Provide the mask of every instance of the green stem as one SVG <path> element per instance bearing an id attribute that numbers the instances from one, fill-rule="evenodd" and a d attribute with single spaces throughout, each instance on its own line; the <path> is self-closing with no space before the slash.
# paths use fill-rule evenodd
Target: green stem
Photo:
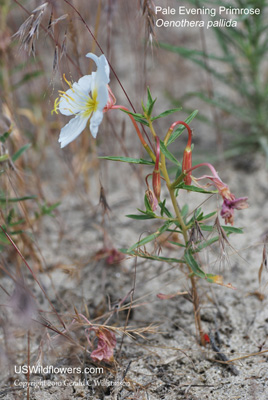
<path id="1" fill-rule="evenodd" d="M 152 134 L 154 137 L 155 139 L 157 136 L 157 135 L 153 126 L 151 119 L 147 117 L 147 119 L 149 126 L 150 129 Z"/>
<path id="2" fill-rule="evenodd" d="M 181 173 L 177 179 L 172 183 L 170 187 L 172 188 L 170 189 L 175 189 L 183 180 L 186 174 L 185 173 Z"/>
<path id="3" fill-rule="evenodd" d="M 174 183 L 171 184 L 167 170 L 166 165 L 165 155 L 161 151 L 161 169 L 163 176 L 166 181 L 167 186 L 176 216 L 179 223 L 181 227 L 183 236 L 184 238 L 186 247 L 188 242 L 188 237 L 187 232 L 188 228 L 185 224 L 182 217 L 176 198 L 175 193 Z M 204 333 L 202 327 L 200 313 L 200 303 L 197 289 L 196 284 L 196 278 L 191 274 L 190 277 L 192 289 L 192 298 L 193 304 L 196 329 L 198 331 L 201 345 L 205 347 Z M 188 265 L 190 273 L 192 273 L 190 266 Z M 184 174 L 181 174 L 180 178 L 182 179 Z M 168 133 L 165 139 L 168 140 Z"/>
<path id="4" fill-rule="evenodd" d="M 168 190 L 169 190 L 170 197 L 172 201 L 173 206 L 177 219 L 177 220 L 181 226 L 183 235 L 184 236 L 185 244 L 187 245 L 188 240 L 187 233 L 187 228 L 184 222 L 178 205 L 177 202 L 175 194 L 175 189 L 171 187 L 171 184 L 169 176 L 167 171 L 166 164 L 165 156 L 161 151 L 161 171 L 166 182 Z"/>

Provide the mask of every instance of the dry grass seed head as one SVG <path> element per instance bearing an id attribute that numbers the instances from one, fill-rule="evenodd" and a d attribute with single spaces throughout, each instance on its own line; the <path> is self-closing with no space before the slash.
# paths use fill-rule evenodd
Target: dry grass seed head
<path id="1" fill-rule="evenodd" d="M 31 52 L 35 56 L 35 42 L 38 37 L 40 25 L 44 14 L 44 12 L 48 3 L 46 2 L 40 6 L 35 9 L 32 13 L 20 27 L 18 31 L 12 37 L 18 37 L 19 39 L 20 48 L 23 48 L 30 56 Z"/>
<path id="2" fill-rule="evenodd" d="M 155 5 L 153 1 L 151 0 L 140 0 L 140 6 L 142 10 L 143 16 L 145 17 L 146 21 L 146 30 L 147 42 L 152 43 L 154 39 L 155 41 L 156 39 L 155 26 L 156 18 Z"/>

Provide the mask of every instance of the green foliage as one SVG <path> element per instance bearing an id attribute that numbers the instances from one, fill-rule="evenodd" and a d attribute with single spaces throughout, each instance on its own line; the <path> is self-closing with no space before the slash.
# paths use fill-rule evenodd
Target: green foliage
<path id="1" fill-rule="evenodd" d="M 186 129 L 185 126 L 182 125 L 177 128 L 176 128 L 170 137 L 167 144 L 168 146 L 176 140 L 183 132 Z M 190 124 L 191 121 L 197 116 L 198 112 L 198 110 L 194 110 L 185 120 L 185 123 Z"/>
<path id="2" fill-rule="evenodd" d="M 213 283 L 222 284 L 222 276 L 205 273 L 194 256 L 198 253 L 220 241 L 226 239 L 225 235 L 227 236 L 233 233 L 242 233 L 242 229 L 226 226 L 222 226 L 222 231 L 212 222 L 209 226 L 209 222 L 217 214 L 217 210 L 204 214 L 200 205 L 194 212 L 189 212 L 189 204 L 184 204 L 181 209 L 176 209 L 177 200 L 182 190 L 198 195 L 215 195 L 219 190 L 208 190 L 204 187 L 195 186 L 194 183 L 190 185 L 186 185 L 184 181 L 186 171 L 182 171 L 182 163 L 171 151 L 177 147 L 169 145 L 178 140 L 185 130 L 184 122 L 186 126 L 197 116 L 198 110 L 193 111 L 184 121 L 179 121 L 168 130 L 164 140 L 157 140 L 155 131 L 152 126 L 153 120 L 169 115 L 177 110 L 173 109 L 162 113 L 156 117 L 152 117 L 153 110 L 156 100 L 152 96 L 148 87 L 146 105 L 142 104 L 143 114 L 135 113 L 130 113 L 136 121 L 148 126 L 153 136 L 154 143 L 159 143 L 159 168 L 167 185 L 170 196 L 175 196 L 172 200 L 173 211 L 169 200 L 165 198 L 158 202 L 158 207 L 154 212 L 146 194 L 144 198 L 145 211 L 138 208 L 138 214 L 130 214 L 126 217 L 146 223 L 150 220 L 154 220 L 158 227 L 153 233 L 149 233 L 144 237 L 140 238 L 137 242 L 127 249 L 122 249 L 119 251 L 129 255 L 161 262 L 186 264 L 190 272 L 190 276 L 194 275 L 207 281 Z M 146 168 L 150 167 L 146 180 L 147 187 L 149 186 L 148 177 L 152 175 L 152 185 L 154 185 L 153 175 L 154 171 L 153 166 L 157 163 L 139 158 L 108 156 L 99 158 L 114 161 L 125 162 L 145 165 Z M 181 257 L 177 258 L 159 255 L 156 249 L 160 249 L 162 240 L 177 247 Z M 169 160 L 175 167 L 175 177 L 168 176 L 165 164 L 165 160 Z M 183 244 L 178 241 L 172 240 L 172 234 L 182 235 L 185 239 Z M 187 130 L 189 141 L 191 138 L 191 131 L 188 126 Z M 154 186 L 150 193 L 153 197 L 154 190 Z M 191 148 L 193 151 L 193 146 L 191 143 Z M 192 55 L 196 55 L 193 51 Z M 175 125 L 175 129 L 171 128 Z M 155 158 L 157 153 L 155 150 Z"/>
<path id="3" fill-rule="evenodd" d="M 55 203 L 51 205 L 47 205 L 46 203 L 42 204 L 39 204 L 40 213 L 36 212 L 35 215 L 36 219 L 37 219 L 43 216 L 47 215 L 51 217 L 54 217 L 53 211 L 62 203 L 58 202 Z"/>
<path id="4" fill-rule="evenodd" d="M 140 240 L 129 248 L 128 251 L 131 252 L 137 248 L 143 246 L 148 243 L 152 242 L 154 240 L 158 237 L 168 229 L 172 223 L 171 221 L 167 221 L 155 232 L 152 234 L 148 235 L 144 238 Z"/>
<path id="5" fill-rule="evenodd" d="M 268 112 L 268 79 L 265 69 L 268 53 L 268 47 L 267 0 L 234 0 L 231 5 L 228 1 L 205 0 L 201 5 L 205 7 L 230 6 L 237 8 L 260 8 L 260 15 L 242 15 L 233 16 L 238 22 L 237 27 L 221 27 L 213 28 L 214 37 L 218 41 L 217 54 L 211 49 L 203 51 L 162 43 L 158 43 L 159 47 L 167 51 L 175 53 L 197 65 L 201 69 L 205 70 L 209 74 L 217 81 L 228 87 L 231 94 L 234 90 L 237 94 L 232 98 L 216 88 L 212 95 L 199 92 L 186 93 L 181 100 L 182 105 L 190 97 L 197 97 L 216 108 L 233 115 L 241 122 L 242 134 L 232 131 L 233 142 L 229 141 L 231 149 L 234 154 L 250 151 L 257 146 L 262 148 L 268 156 Z M 192 7 L 196 7 L 196 0 L 188 0 Z M 207 123 L 211 125 L 213 121 L 207 119 Z M 250 137 L 250 141 L 245 140 L 245 136 Z M 222 129 L 228 128 L 222 124 Z M 215 19 L 220 18 L 217 14 Z"/>
<path id="6" fill-rule="evenodd" d="M 181 167 L 181 164 L 177 159 L 167 148 L 164 144 L 163 141 L 160 141 L 160 147 L 161 151 L 165 156 L 168 159 L 174 164 L 180 167 Z"/>
<path id="7" fill-rule="evenodd" d="M 143 114 L 130 112 L 124 109 L 120 109 L 124 112 L 132 116 L 135 120 L 136 121 L 146 126 L 149 126 L 149 121 L 153 122 L 154 121 L 160 118 L 163 118 L 169 115 L 179 111 L 181 110 L 181 107 L 168 110 L 165 111 L 156 116 L 152 117 L 152 114 L 153 108 L 157 99 L 153 99 L 149 88 L 147 88 L 147 97 L 148 95 L 146 106 L 145 106 L 142 101 L 142 107 L 144 112 Z"/>
<path id="8" fill-rule="evenodd" d="M 27 150 L 31 147 L 31 144 L 27 144 L 25 145 L 16 152 L 12 157 L 12 161 L 14 162 Z"/>
<path id="9" fill-rule="evenodd" d="M 53 212 L 60 203 L 58 202 L 51 205 L 43 204 L 38 204 L 38 197 L 34 195 L 16 196 L 15 198 L 2 190 L 0 192 L 0 208 L 3 218 L 5 215 L 5 220 L 1 227 L 11 236 L 22 234 L 26 232 L 29 225 L 29 218 L 21 216 L 21 203 L 30 201 L 34 201 L 34 206 L 38 205 L 40 211 L 34 213 L 35 221 L 45 215 L 54 216 Z M 10 162 L 16 163 L 17 160 L 21 158 L 24 153 L 31 147 L 30 143 L 23 146 L 12 155 L 11 156 L 7 153 L 0 157 L 0 162 L 7 162 L 3 164 L 8 166 Z M 10 242 L 2 230 L 0 233 L 0 251 L 3 251 L 7 245 L 10 245 Z M 0 136 L 0 141 L 3 145 L 7 142 L 12 132 L 12 127 L 11 129 Z M 6 173 L 5 168 L 1 171 L 2 175 Z"/>
<path id="10" fill-rule="evenodd" d="M 6 132 L 0 136 L 0 141 L 1 143 L 5 143 L 9 136 L 10 136 L 11 132 L 11 130 L 10 130 Z"/>
<path id="11" fill-rule="evenodd" d="M 206 194 L 214 194 L 218 192 L 214 190 L 212 191 L 210 191 L 203 189 L 202 188 L 190 185 L 186 185 L 182 182 L 175 187 L 178 189 L 183 189 L 188 191 L 201 193 Z"/>
<path id="12" fill-rule="evenodd" d="M 104 159 L 112 161 L 117 161 L 131 163 L 137 164 L 150 165 L 154 165 L 153 161 L 143 160 L 145 159 L 139 159 L 127 157 L 121 157 L 105 156 L 101 156 L 98 158 L 103 159 Z"/>

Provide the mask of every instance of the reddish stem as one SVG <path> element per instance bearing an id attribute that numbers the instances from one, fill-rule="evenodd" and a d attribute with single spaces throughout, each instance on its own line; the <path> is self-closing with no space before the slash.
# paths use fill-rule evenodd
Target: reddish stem
<path id="1" fill-rule="evenodd" d="M 142 144 L 145 148 L 147 148 L 149 147 L 147 143 L 145 141 L 143 137 L 135 120 L 133 116 L 130 114 L 128 113 L 130 112 L 128 108 L 120 105 L 115 105 L 110 108 L 112 109 L 120 109 L 126 111 L 132 122 L 134 126 L 140 140 Z"/>
<path id="2" fill-rule="evenodd" d="M 192 131 L 188 124 L 183 121 L 177 121 L 173 123 L 170 127 L 168 132 L 172 133 L 174 129 L 177 125 L 182 125 L 186 127 L 188 132 L 188 138 L 187 147 L 191 147 L 192 137 Z"/>
<path id="3" fill-rule="evenodd" d="M 198 168 L 203 166 L 207 166 L 211 171 L 214 177 L 220 179 L 217 172 L 213 166 L 212 164 L 204 162 L 192 167 L 186 171 L 184 172 L 187 174 L 192 171 Z"/>

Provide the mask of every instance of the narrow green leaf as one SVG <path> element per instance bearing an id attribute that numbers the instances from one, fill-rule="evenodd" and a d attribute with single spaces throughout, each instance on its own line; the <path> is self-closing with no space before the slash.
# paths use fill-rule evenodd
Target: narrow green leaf
<path id="1" fill-rule="evenodd" d="M 5 143 L 9 136 L 10 136 L 11 132 L 11 130 L 4 133 L 4 134 L 0 136 L 0 141 L 1 143 Z"/>
<path id="2" fill-rule="evenodd" d="M 162 201 L 164 202 L 159 202 L 159 205 L 161 209 L 161 215 L 162 217 L 164 213 L 167 217 L 172 219 L 173 217 L 173 216 L 165 206 L 166 200 Z"/>
<path id="3" fill-rule="evenodd" d="M 147 114 L 149 118 L 150 117 L 155 103 L 156 102 L 156 98 L 150 105 L 147 110 Z M 153 117 L 152 122 L 154 119 Z"/>
<path id="4" fill-rule="evenodd" d="M 170 241 L 167 242 L 170 243 L 179 247 L 183 247 L 184 249 L 186 246 L 184 244 L 173 241 L 168 240 Z"/>
<path id="5" fill-rule="evenodd" d="M 171 109 L 159 114 L 158 116 L 152 118 L 152 122 L 153 121 L 157 119 L 165 117 L 176 112 L 181 111 L 182 107 L 177 108 Z"/>
<path id="6" fill-rule="evenodd" d="M 126 216 L 126 217 L 137 220 L 141 220 L 154 219 L 155 217 L 156 216 L 146 214 L 142 215 L 131 214 L 127 215 Z"/>
<path id="7" fill-rule="evenodd" d="M 183 182 L 181 183 L 175 188 L 182 189 L 189 191 L 201 193 L 208 194 L 215 194 L 219 192 L 217 191 L 210 191 L 191 185 L 185 185 Z"/>
<path id="8" fill-rule="evenodd" d="M 184 258 L 186 262 L 189 266 L 195 275 L 201 278 L 205 278 L 206 276 L 205 272 L 200 268 L 198 264 L 194 258 L 190 249 L 187 249 L 184 254 Z"/>
<path id="9" fill-rule="evenodd" d="M 152 103 L 154 101 L 151 94 L 149 87 L 147 87 L 147 94 L 148 98 L 147 105 L 147 110 L 148 108 Z"/>
<path id="10" fill-rule="evenodd" d="M 97 157 L 100 159 L 104 159 L 112 161 L 115 161 L 124 162 L 137 164 L 150 165 L 154 165 L 154 162 L 152 161 L 141 159 L 132 158 L 128 157 L 124 157 L 108 156 L 101 156 Z"/>
<path id="11" fill-rule="evenodd" d="M 10 244 L 10 242 L 7 238 L 3 232 L 0 232 L 0 242 L 4 244 Z"/>
<path id="12" fill-rule="evenodd" d="M 41 214 L 44 215 L 49 215 L 53 217 L 55 216 L 52 214 L 52 210 L 53 211 L 62 203 L 60 202 L 56 202 L 49 206 L 47 204 L 39 205 L 39 207 L 41 210 Z"/>
<path id="13" fill-rule="evenodd" d="M 2 197 L 1 195 L 0 199 L 0 203 L 3 203 L 16 202 L 28 200 L 32 200 L 37 198 L 37 196 L 26 196 L 18 198 L 10 198 Z"/>
<path id="14" fill-rule="evenodd" d="M 205 248 L 211 245 L 219 240 L 219 236 L 215 236 L 217 237 L 214 237 L 210 239 L 204 241 L 196 246 L 193 250 L 194 253 L 199 252 Z"/>
<path id="15" fill-rule="evenodd" d="M 172 162 L 178 166 L 180 167 L 181 165 L 180 163 L 176 158 L 167 148 L 164 144 L 164 142 L 160 140 L 160 147 L 161 151 L 165 156 L 167 158 Z"/>
<path id="16" fill-rule="evenodd" d="M 180 233 L 181 235 L 182 231 L 183 230 L 173 229 L 167 229 L 167 232 L 178 233 Z"/>
<path id="17" fill-rule="evenodd" d="M 184 217 L 188 214 L 189 208 L 188 204 L 184 204 L 182 208 L 181 213 L 182 217 Z"/>
<path id="18" fill-rule="evenodd" d="M 154 233 L 149 235 L 133 245 L 128 249 L 129 251 L 130 252 L 134 250 L 138 247 L 140 247 L 154 240 L 169 228 L 169 226 L 173 223 L 169 221 L 167 221 L 159 230 Z"/>
<path id="19" fill-rule="evenodd" d="M 12 208 L 9 213 L 7 219 L 8 226 L 10 224 L 11 224 L 13 218 L 15 214 L 15 212 L 14 208 Z"/>
<path id="20" fill-rule="evenodd" d="M 146 213 L 153 213 L 153 211 L 150 203 L 149 202 L 148 198 L 147 197 L 145 193 L 144 198 L 144 202 L 146 210 Z"/>
<path id="21" fill-rule="evenodd" d="M 22 147 L 14 154 L 13 153 L 12 160 L 14 162 L 27 150 L 31 147 L 31 144 L 29 143 L 27 144 Z"/>
<path id="22" fill-rule="evenodd" d="M 149 125 L 146 119 L 144 119 L 144 115 L 142 114 L 137 113 L 133 113 L 129 111 L 123 110 L 125 109 L 120 109 L 120 110 L 129 115 L 132 115 L 134 119 L 138 122 L 143 124 L 147 126 Z"/>
<path id="23" fill-rule="evenodd" d="M 165 257 L 154 255 L 147 254 L 143 252 L 139 251 L 129 251 L 129 249 L 120 249 L 118 250 L 124 254 L 126 254 L 136 256 L 142 258 L 153 260 L 170 263 L 185 263 L 185 260 L 181 259 L 180 259 Z"/>
<path id="24" fill-rule="evenodd" d="M 166 199 L 164 199 L 164 201 L 159 203 L 160 209 L 161 209 L 160 213 L 161 217 L 163 217 L 165 209 Z"/>
<path id="25" fill-rule="evenodd" d="M 182 125 L 177 128 L 177 130 L 176 128 L 170 137 L 168 141 L 167 145 L 169 145 L 175 141 L 182 133 L 184 130 L 185 129 L 186 129 L 184 125 Z M 190 115 L 190 116 L 185 119 L 185 123 L 189 124 L 195 117 L 198 113 L 198 110 L 194 110 Z"/>
<path id="26" fill-rule="evenodd" d="M 197 217 L 196 215 L 196 219 L 200 222 L 200 221 L 204 221 L 210 218 L 216 214 L 217 212 L 215 211 L 208 214 L 204 215 L 203 214 L 203 213 Z"/>
<path id="27" fill-rule="evenodd" d="M 146 111 L 148 116 L 150 117 L 155 103 L 156 101 L 156 99 L 153 100 L 149 87 L 147 87 L 147 93 L 148 97 L 147 104 L 147 109 Z M 153 122 L 153 119 L 152 120 Z"/>

